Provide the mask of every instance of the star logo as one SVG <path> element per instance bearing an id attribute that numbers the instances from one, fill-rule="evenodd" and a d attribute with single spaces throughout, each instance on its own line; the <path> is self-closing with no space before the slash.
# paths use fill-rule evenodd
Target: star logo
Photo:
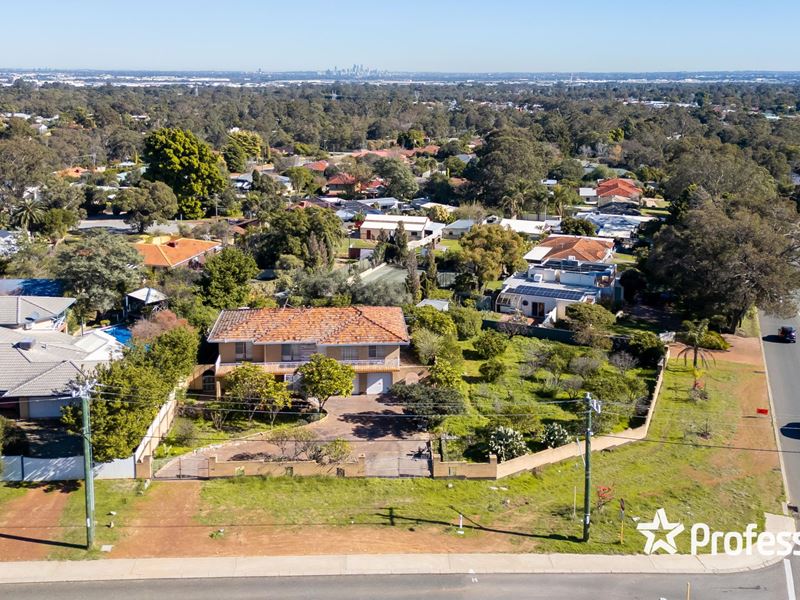
<path id="1" fill-rule="evenodd" d="M 676 536 L 684 531 L 684 525 L 678 522 L 674 523 L 669 523 L 665 510 L 659 507 L 652 522 L 642 522 L 637 524 L 637 528 L 647 539 L 644 550 L 645 554 L 650 554 L 654 553 L 660 549 L 670 554 L 677 554 L 677 546 L 675 540 Z M 667 532 L 663 539 L 657 539 L 657 532 Z"/>

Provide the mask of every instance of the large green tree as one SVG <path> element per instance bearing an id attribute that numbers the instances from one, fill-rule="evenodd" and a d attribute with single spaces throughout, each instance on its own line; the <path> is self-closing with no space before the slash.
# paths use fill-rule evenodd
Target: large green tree
<path id="1" fill-rule="evenodd" d="M 500 129 L 488 135 L 483 145 L 476 151 L 477 160 L 471 161 L 464 173 L 473 182 L 478 199 L 488 206 L 500 206 L 504 198 L 511 198 L 518 194 L 521 185 L 535 187 L 546 174 L 549 159 L 545 149 L 540 143 L 533 141 L 523 130 L 507 129 Z"/>
<path id="2" fill-rule="evenodd" d="M 375 170 L 385 181 L 385 194 L 390 197 L 394 197 L 400 199 L 409 199 L 414 197 L 419 190 L 419 188 L 411 168 L 399 159 L 395 158 L 386 158 L 378 160 L 375 164 Z"/>
<path id="3" fill-rule="evenodd" d="M 753 306 L 785 317 L 797 313 L 795 294 L 800 285 L 800 218 L 794 203 L 776 199 L 760 203 L 750 200 L 708 200 L 696 208 L 688 210 L 678 223 L 663 228 L 654 238 L 654 244 L 646 263 L 647 271 L 655 281 L 673 290 L 687 311 L 700 317 L 726 316 L 728 327 L 735 328 Z"/>
<path id="4" fill-rule="evenodd" d="M 204 266 L 203 273 L 200 284 L 205 303 L 215 308 L 224 309 L 236 308 L 245 304 L 250 292 L 249 282 L 258 274 L 258 266 L 251 255 L 235 247 L 229 246 L 207 260 Z"/>
<path id="5" fill-rule="evenodd" d="M 461 260 L 461 269 L 474 274 L 477 278 L 480 285 L 504 275 L 509 275 L 517 270 L 525 267 L 524 256 L 530 245 L 524 238 L 512 230 L 503 227 L 497 224 L 475 225 L 460 241 L 462 247 Z"/>
<path id="6" fill-rule="evenodd" d="M 118 201 L 123 210 L 127 212 L 125 222 L 134 227 L 140 233 L 144 233 L 153 223 L 164 223 L 178 212 L 177 198 L 170 187 L 159 181 L 153 182 L 143 181 L 140 187 L 131 187 L 124 190 L 119 193 Z"/>
<path id="7" fill-rule="evenodd" d="M 61 250 L 57 256 L 55 271 L 56 277 L 64 281 L 66 290 L 77 298 L 76 309 L 84 319 L 93 311 L 105 312 L 119 305 L 125 293 L 141 282 L 140 267 L 142 259 L 139 253 L 122 237 L 100 230 L 87 235 L 70 246 Z"/>
<path id="8" fill-rule="evenodd" d="M 190 131 L 177 128 L 163 128 L 151 132 L 145 139 L 143 157 L 148 166 L 145 176 L 152 181 L 161 181 L 170 186 L 178 199 L 180 211 L 187 218 L 201 218 L 208 207 L 211 198 L 224 190 L 227 184 L 219 158 L 208 145 Z"/>
<path id="9" fill-rule="evenodd" d="M 226 399 L 237 404 L 248 416 L 251 421 L 258 411 L 265 411 L 269 416 L 272 425 L 278 413 L 291 405 L 291 396 L 287 383 L 276 381 L 275 376 L 265 371 L 260 366 L 250 363 L 246 363 L 236 368 L 224 377 L 224 386 Z"/>

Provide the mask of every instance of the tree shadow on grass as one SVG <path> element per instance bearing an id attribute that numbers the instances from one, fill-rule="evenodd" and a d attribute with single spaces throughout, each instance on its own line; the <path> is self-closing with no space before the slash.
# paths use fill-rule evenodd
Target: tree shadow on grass
<path id="1" fill-rule="evenodd" d="M 453 507 L 449 507 L 457 514 L 463 516 L 464 523 L 461 529 L 467 529 L 520 537 L 540 539 L 545 539 L 559 541 L 580 542 L 581 538 L 575 536 L 559 534 L 540 534 L 486 527 L 464 515 Z M 441 525 L 449 527 L 457 527 L 454 523 L 448 521 L 401 515 L 397 513 L 395 507 L 387 507 L 385 513 L 375 513 L 375 515 L 386 520 L 388 526 L 397 526 L 398 522 L 421 524 L 428 524 Z"/>

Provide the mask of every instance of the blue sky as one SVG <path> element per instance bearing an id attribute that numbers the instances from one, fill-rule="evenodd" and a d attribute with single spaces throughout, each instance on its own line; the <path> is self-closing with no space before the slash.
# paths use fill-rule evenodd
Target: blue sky
<path id="1" fill-rule="evenodd" d="M 287 0 L 275 1 L 140 0 L 128 4 L 96 0 L 41 0 L 35 3 L 7 1 L 0 11 L 4 24 L 0 38 L 0 67 L 26 67 L 176 70 L 315 70 L 358 63 L 386 70 L 433 71 L 658 71 L 681 70 L 800 70 L 800 56 L 795 43 L 800 4 L 798 0 L 751 1 L 735 0 L 609 0 L 605 2 L 580 0 L 371 0 Z"/>

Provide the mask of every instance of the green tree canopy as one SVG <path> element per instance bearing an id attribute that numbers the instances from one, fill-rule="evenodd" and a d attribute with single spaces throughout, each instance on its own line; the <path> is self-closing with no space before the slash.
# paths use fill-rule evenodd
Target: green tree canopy
<path id="1" fill-rule="evenodd" d="M 250 363 L 245 363 L 227 374 L 224 378 L 225 397 L 241 406 L 242 410 L 246 411 L 251 422 L 257 411 L 266 411 L 269 415 L 271 424 L 273 424 L 278 413 L 291 405 L 291 396 L 287 383 L 276 381 L 275 376 L 265 371 L 260 366 Z"/>
<path id="2" fill-rule="evenodd" d="M 177 198 L 170 187 L 159 181 L 153 182 L 143 181 L 140 187 L 132 187 L 122 190 L 118 196 L 118 201 L 126 213 L 125 222 L 132 226 L 140 233 L 144 233 L 146 229 L 155 223 L 163 223 L 174 216 L 178 210 Z"/>
<path id="3" fill-rule="evenodd" d="M 560 224 L 561 233 L 571 235 L 584 236 L 593 237 L 596 233 L 596 227 L 593 223 L 586 219 L 577 218 L 569 216 L 565 216 L 562 220 Z"/>
<path id="4" fill-rule="evenodd" d="M 235 247 L 229 246 L 207 260 L 204 266 L 203 273 L 200 284 L 206 304 L 215 308 L 234 308 L 242 306 L 246 303 L 250 292 L 249 283 L 258 273 L 258 266 L 251 255 Z"/>
<path id="5" fill-rule="evenodd" d="M 313 354 L 308 362 L 300 366 L 297 370 L 297 374 L 301 376 L 300 384 L 303 392 L 306 396 L 315 398 L 318 403 L 319 411 L 323 410 L 324 406 L 331 396 L 349 396 L 353 391 L 355 372 L 352 366 L 341 363 L 334 359 L 320 354 Z"/>
<path id="6" fill-rule="evenodd" d="M 409 166 L 404 163 L 400 160 L 395 158 L 384 158 L 377 161 L 374 166 L 375 170 L 385 181 L 386 195 L 400 199 L 408 199 L 412 198 L 417 194 L 419 187 L 413 174 Z"/>
<path id="7" fill-rule="evenodd" d="M 474 183 L 478 199 L 488 206 L 499 206 L 504 197 L 511 197 L 520 189 L 520 184 L 534 186 L 544 177 L 547 171 L 548 156 L 544 146 L 530 139 L 523 130 L 501 129 L 491 133 L 487 136 L 484 144 L 476 151 L 478 161 L 472 161 L 464 173 Z"/>
<path id="8" fill-rule="evenodd" d="M 208 144 L 202 141 L 191 131 L 175 128 L 163 128 L 151 132 L 145 139 L 143 157 L 148 166 L 145 175 L 150 181 L 162 181 L 170 187 L 177 197 L 181 213 L 187 218 L 201 218 L 209 205 L 209 199 L 223 191 L 227 184 L 219 159 Z"/>
<path id="9" fill-rule="evenodd" d="M 504 275 L 509 275 L 517 270 L 525 267 L 524 256 L 530 245 L 524 238 L 512 230 L 503 227 L 497 224 L 475 225 L 468 233 L 461 238 L 462 254 L 462 269 L 472 272 L 478 279 L 480 285 Z"/>
<path id="10" fill-rule="evenodd" d="M 76 309 L 85 318 L 92 311 L 105 312 L 119 305 L 125 293 L 140 283 L 140 267 L 142 260 L 140 255 L 123 237 L 100 230 L 87 235 L 68 248 L 61 250 L 57 256 L 55 271 L 56 276 L 64 281 L 66 290 L 77 298 Z"/>

